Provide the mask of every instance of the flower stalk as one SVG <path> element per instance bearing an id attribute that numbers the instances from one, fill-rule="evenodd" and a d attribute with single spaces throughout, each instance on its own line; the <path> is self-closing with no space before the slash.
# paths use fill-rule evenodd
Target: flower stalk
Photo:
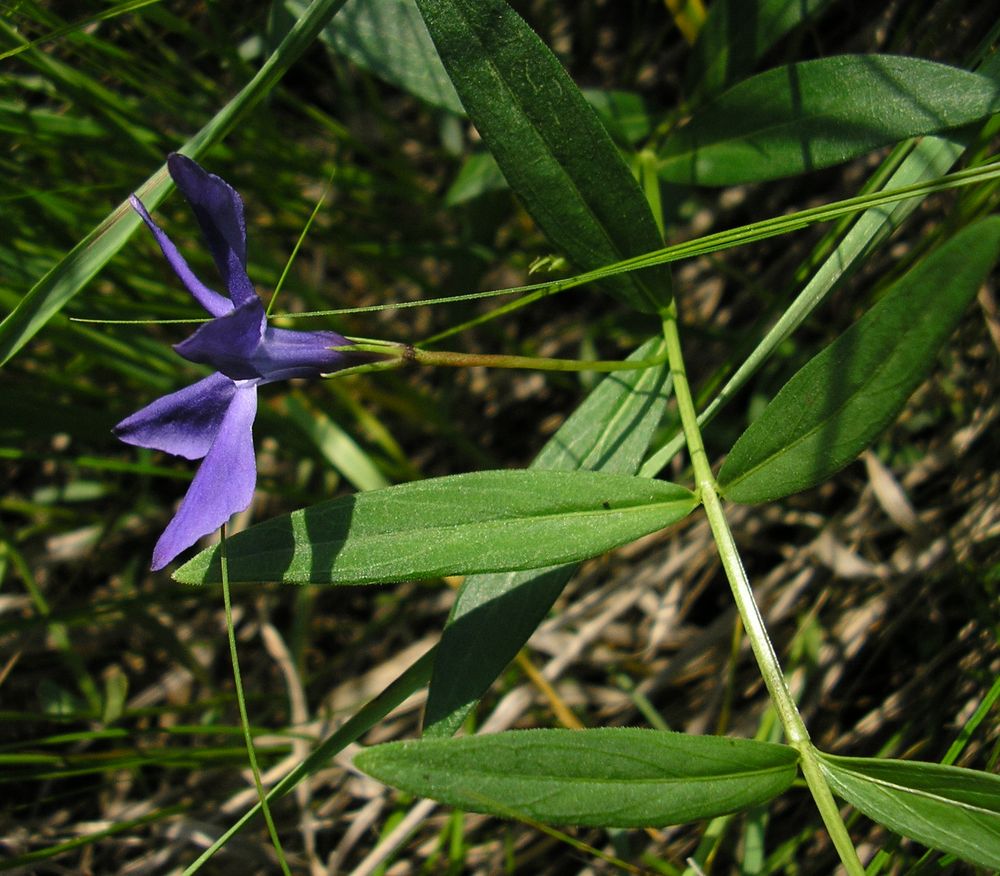
<path id="1" fill-rule="evenodd" d="M 220 527 L 220 557 L 222 577 L 222 590 L 230 656 L 236 696 L 248 759 L 259 801 L 272 843 L 276 852 L 284 876 L 291 875 L 271 812 L 258 765 L 249 720 L 241 674 L 233 618 L 226 548 L 226 523 Z"/>
<path id="2" fill-rule="evenodd" d="M 666 361 L 666 355 L 642 360 L 580 360 L 496 354 L 480 354 L 444 351 L 430 351 L 412 345 L 358 338 L 355 342 L 333 348 L 336 352 L 350 354 L 371 354 L 386 357 L 378 361 L 340 369 L 326 376 L 342 376 L 398 368 L 413 364 L 435 367 L 482 367 L 567 372 L 612 372 L 644 369 Z"/>

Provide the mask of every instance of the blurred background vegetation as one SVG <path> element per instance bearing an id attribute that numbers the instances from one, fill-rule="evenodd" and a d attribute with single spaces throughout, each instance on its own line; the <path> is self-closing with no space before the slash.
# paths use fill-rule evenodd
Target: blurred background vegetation
<path id="1" fill-rule="evenodd" d="M 69 318 L 160 320 L 200 315 L 143 230 L 11 361 L 0 378 L 0 850 L 0 867 L 47 873 L 170 873 L 190 862 L 255 800 L 239 733 L 219 592 L 181 587 L 147 571 L 152 547 L 195 469 L 189 462 L 117 444 L 109 429 L 124 416 L 203 373 L 169 349 L 190 332 L 184 325 L 88 325 Z M 823 487 L 773 506 L 734 511 L 735 531 L 811 730 L 825 750 L 941 759 L 995 683 L 1000 667 L 1000 477 L 996 470 L 998 306 L 988 286 L 901 419 L 864 458 Z M 554 253 L 484 160 L 475 133 L 461 117 L 378 78 L 333 26 L 202 163 L 241 191 L 247 208 L 250 274 L 267 299 L 315 205 L 328 193 L 287 277 L 276 311 L 361 307 L 525 283 L 534 260 Z M 120 4 L 7 2 L 0 6 L 0 306 L 3 313 L 241 88 L 288 29 L 299 5 L 162 2 Z M 521 662 L 500 681 L 481 714 L 501 703 L 507 726 L 659 724 L 692 732 L 773 733 L 764 691 L 742 641 L 707 528 L 698 520 L 584 566 Z M 265 389 L 255 431 L 260 472 L 257 498 L 238 526 L 355 489 L 478 468 L 524 466 L 595 381 L 592 377 L 474 370 L 396 373 Z M 263 767 L 279 776 L 437 639 L 455 582 L 432 581 L 383 589 L 241 588 L 237 593 L 237 633 Z M 531 826 L 432 811 L 398 849 L 380 843 L 413 802 L 356 775 L 339 759 L 275 808 L 295 872 L 376 872 L 386 848 L 388 872 L 612 872 L 611 865 Z M 675 120 L 691 92 L 691 14 L 654 0 L 513 3 L 594 99 L 626 154 Z M 734 368 L 807 275 L 828 230 L 820 228 L 676 266 L 690 375 L 703 394 Z M 791 792 L 765 812 L 651 833 L 575 831 L 582 841 L 656 872 L 679 873 L 693 854 L 706 872 L 830 872 L 834 857 L 803 790 Z M 871 3 L 828 2 L 769 49 L 756 67 L 850 51 L 904 53 L 963 66 L 994 18 L 988 5 L 965 0 Z M 796 368 L 842 329 L 946 227 L 996 195 L 982 191 L 936 196 L 799 332 L 707 434 L 716 457 Z M 450 349 L 593 358 L 623 356 L 656 329 L 608 297 L 583 288 L 453 336 Z M 719 191 L 662 187 L 668 241 L 854 195 L 882 154 L 805 177 Z M 296 327 L 332 327 L 349 335 L 415 342 L 491 309 L 490 301 L 297 321 Z M 276 872 L 263 824 L 254 823 L 206 871 Z M 215 279 L 187 206 L 174 194 L 155 213 L 202 277 Z M 959 756 L 959 764 L 994 769 L 1000 748 L 995 709 Z M 858 820 L 851 829 L 871 845 L 898 846 L 891 872 L 906 872 L 922 851 Z M 367 741 L 414 735 L 422 703 L 414 697 Z M 937 872 L 953 865 L 932 856 L 918 866 Z M 678 458 L 667 475 L 683 483 L 685 460 Z"/>

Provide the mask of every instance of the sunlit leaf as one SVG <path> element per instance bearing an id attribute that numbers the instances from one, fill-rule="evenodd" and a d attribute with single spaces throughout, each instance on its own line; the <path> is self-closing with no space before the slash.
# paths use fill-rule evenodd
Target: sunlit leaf
<path id="1" fill-rule="evenodd" d="M 894 418 L 933 365 L 935 351 L 947 339 L 1000 253 L 1000 217 L 991 217 L 969 226 L 922 261 L 894 284 L 890 292 L 839 338 L 799 370 L 735 444 L 717 477 L 724 496 L 734 501 L 753 503 L 773 500 L 817 485 L 856 457 Z"/>
<path id="2" fill-rule="evenodd" d="M 459 591 L 438 647 L 425 715 L 424 734 L 449 736 L 456 732 L 471 708 L 529 639 L 577 568 L 573 565 L 527 571 L 469 576 Z M 668 365 L 664 362 L 648 369 L 608 375 L 549 440 L 532 463 L 532 469 L 572 471 L 579 469 L 634 475 L 665 409 L 670 385 Z M 630 356 L 630 360 L 654 358 L 664 353 L 665 343 L 661 337 L 647 342 Z"/>
<path id="3" fill-rule="evenodd" d="M 952 853 L 972 863 L 991 868 L 1000 868 L 1000 775 L 936 764 L 893 760 L 841 757 L 821 754 L 820 764 L 834 792 L 871 818 L 897 832 L 931 847 Z"/>
<path id="4" fill-rule="evenodd" d="M 487 152 L 475 152 L 468 157 L 446 194 L 445 201 L 448 206 L 454 206 L 471 200 L 488 192 L 506 189 L 507 183 L 493 156 Z"/>
<path id="5" fill-rule="evenodd" d="M 553 823 L 609 827 L 653 827 L 682 823 L 740 810 L 771 799 L 789 787 L 796 774 L 797 754 L 791 747 L 752 740 L 702 736 L 629 728 L 607 728 L 580 731 L 558 730 L 515 731 L 501 734 L 389 743 L 365 750 L 354 759 L 357 767 L 388 784 L 468 810 Z"/>
<path id="6" fill-rule="evenodd" d="M 691 491 L 667 482 L 589 472 L 484 471 L 399 485 L 333 500 L 266 521 L 227 540 L 230 581 L 279 581 L 295 583 L 363 584 L 479 572 L 525 569 L 576 561 L 602 553 L 680 520 L 697 505 Z M 212 547 L 197 556 L 175 572 L 175 579 L 184 583 L 220 582 L 220 547 Z"/>
<path id="7" fill-rule="evenodd" d="M 1000 111 L 1000 84 L 989 77 L 921 59 L 883 55 L 843 55 L 787 65 L 761 73 L 736 85 L 696 112 L 688 123 L 671 135 L 660 152 L 660 177 L 675 182 L 705 185 L 728 185 L 793 175 L 837 164 L 905 138 L 939 132 L 978 121 Z"/>
<path id="8" fill-rule="evenodd" d="M 434 47 L 414 0 L 348 0 L 343 9 L 322 32 L 321 38 L 330 46 L 373 74 L 435 106 L 457 113 L 463 113 L 462 105 Z M 287 0 L 285 7 L 300 16 L 307 4 L 301 0 Z"/>

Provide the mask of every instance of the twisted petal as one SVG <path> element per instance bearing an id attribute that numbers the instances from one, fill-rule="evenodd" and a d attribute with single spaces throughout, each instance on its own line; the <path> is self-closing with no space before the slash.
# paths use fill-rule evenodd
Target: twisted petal
<path id="1" fill-rule="evenodd" d="M 132 206 L 152 232 L 169 264 L 191 294 L 212 316 L 220 316 L 232 310 L 234 305 L 228 299 L 206 286 L 194 273 L 168 236 L 154 221 L 138 197 L 133 194 L 129 199 Z"/>
<path id="2" fill-rule="evenodd" d="M 191 159 L 174 152 L 166 160 L 171 176 L 192 207 L 201 228 L 203 235 L 228 291 L 233 304 L 238 307 L 258 297 L 246 272 L 246 237 L 243 204 L 239 194 L 221 178 L 204 170 Z"/>
<path id="3" fill-rule="evenodd" d="M 237 388 L 234 381 L 222 374 L 216 373 L 192 385 L 158 399 L 119 423 L 113 431 L 120 440 L 133 445 L 162 451 L 189 459 L 200 459 L 208 453 L 217 435 Z"/>
<path id="4" fill-rule="evenodd" d="M 261 300 L 255 296 L 252 300 L 234 310 L 203 325 L 191 336 L 173 347 L 179 354 L 191 361 L 211 365 L 233 380 L 258 379 L 262 376 L 253 361 L 265 330 L 266 316 Z"/>
<path id="5" fill-rule="evenodd" d="M 256 479 L 256 470 L 252 434 L 252 428 L 257 406 L 257 391 L 255 383 L 237 387 L 218 429 L 217 436 L 200 467 L 176 514 L 155 545 L 151 569 L 158 571 L 200 538 L 219 528 L 233 514 L 245 510 L 252 500 Z"/>
<path id="6" fill-rule="evenodd" d="M 295 377 L 315 377 L 347 366 L 347 355 L 329 348 L 348 345 L 347 339 L 337 333 L 324 331 L 300 331 L 274 328 L 269 326 L 264 329 L 263 339 L 253 358 L 253 365 L 265 382 L 287 379 Z"/>

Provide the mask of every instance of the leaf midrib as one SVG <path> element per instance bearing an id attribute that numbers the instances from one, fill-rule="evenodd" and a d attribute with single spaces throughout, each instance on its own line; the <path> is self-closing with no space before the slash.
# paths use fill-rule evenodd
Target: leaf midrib
<path id="1" fill-rule="evenodd" d="M 919 797 L 950 807 L 956 807 L 969 812 L 983 815 L 996 819 L 1000 814 L 997 810 L 985 808 L 959 799 L 941 796 L 932 792 L 903 785 L 884 779 L 840 768 L 851 777 L 868 784 Z M 832 775 L 836 777 L 836 772 L 831 770 Z"/>
<path id="2" fill-rule="evenodd" d="M 624 781 L 631 785 L 644 785 L 651 786 L 681 784 L 689 784 L 693 782 L 710 782 L 720 780 L 732 781 L 756 777 L 766 777 L 776 773 L 786 772 L 796 765 L 794 761 L 785 764 L 727 773 L 665 777 L 649 777 L 637 778 L 629 776 L 609 777 L 578 777 L 544 773 L 540 774 L 513 773 L 509 771 L 493 773 L 476 770 L 470 766 L 469 770 L 451 769 L 445 772 L 444 776 L 474 779 L 479 781 L 492 778 L 501 778 L 515 781 L 578 784 L 606 785 L 620 787 Z"/>
<path id="3" fill-rule="evenodd" d="M 608 509 L 602 508 L 561 511 L 555 510 L 542 513 L 492 517 L 470 521 L 455 521 L 429 525 L 417 525 L 405 528 L 377 529 L 358 534 L 353 538 L 365 540 L 413 534 L 426 534 L 430 536 L 437 532 L 445 532 L 465 528 L 477 528 L 483 526 L 509 524 L 516 525 L 529 522 L 590 517 L 606 517 L 610 515 L 623 515 L 634 512 L 653 511 L 660 508 L 667 509 L 676 506 L 683 506 L 689 503 L 694 507 L 694 494 L 687 497 L 670 500 L 659 500 L 651 502 L 635 502 Z M 318 541 L 313 540 L 308 543 L 314 548 L 318 545 L 346 544 L 348 539 L 339 540 Z M 231 545 L 240 536 L 235 536 L 229 540 Z M 261 553 L 252 556 L 261 556 L 265 554 Z M 234 552 L 231 546 L 230 553 Z"/>

